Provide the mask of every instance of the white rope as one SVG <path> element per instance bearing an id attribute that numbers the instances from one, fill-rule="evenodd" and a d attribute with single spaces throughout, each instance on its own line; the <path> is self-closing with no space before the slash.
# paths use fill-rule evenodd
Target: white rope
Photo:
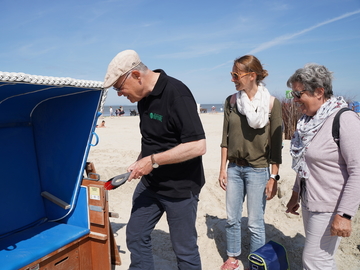
<path id="1" fill-rule="evenodd" d="M 66 86 L 66 85 L 78 87 L 93 88 L 102 88 L 104 83 L 99 81 L 85 80 L 79 80 L 66 77 L 55 77 L 47 76 L 31 75 L 23 73 L 8 72 L 4 72 L 0 71 L 0 81 L 17 82 L 22 82 L 34 84 L 55 85 L 59 85 Z"/>

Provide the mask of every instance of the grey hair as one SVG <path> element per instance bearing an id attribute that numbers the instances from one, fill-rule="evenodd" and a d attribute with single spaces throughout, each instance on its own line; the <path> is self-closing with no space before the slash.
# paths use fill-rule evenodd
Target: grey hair
<path id="1" fill-rule="evenodd" d="M 146 72 L 148 69 L 146 65 L 141 62 L 131 70 L 137 70 L 141 72 Z"/>
<path id="2" fill-rule="evenodd" d="M 332 81 L 333 75 L 332 77 L 333 72 L 330 71 L 324 66 L 312 63 L 307 63 L 304 67 L 297 70 L 295 72 L 287 81 L 287 86 L 292 89 L 292 82 L 298 82 L 304 84 L 304 89 L 312 93 L 313 94 L 317 88 L 324 88 L 324 96 L 326 99 L 331 98 L 333 94 L 332 87 Z"/>

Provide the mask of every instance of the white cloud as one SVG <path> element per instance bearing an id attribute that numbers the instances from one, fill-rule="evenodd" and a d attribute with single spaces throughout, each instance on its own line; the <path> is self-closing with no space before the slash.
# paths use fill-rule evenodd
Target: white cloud
<path id="1" fill-rule="evenodd" d="M 347 13 L 332 19 L 328 20 L 325 21 L 310 27 L 295 33 L 291 34 L 284 35 L 276 38 L 270 41 L 264 43 L 260 45 L 254 49 L 249 52 L 249 54 L 254 54 L 277 45 L 280 45 L 284 43 L 289 40 L 313 30 L 320 27 L 337 21 L 351 16 L 360 13 L 360 10 L 355 10 L 357 11 Z"/>

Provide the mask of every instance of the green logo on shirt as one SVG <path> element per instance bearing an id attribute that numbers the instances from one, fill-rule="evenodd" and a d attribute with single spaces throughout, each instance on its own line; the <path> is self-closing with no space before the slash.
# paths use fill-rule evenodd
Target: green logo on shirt
<path id="1" fill-rule="evenodd" d="M 158 121 L 162 122 L 163 116 L 155 113 L 151 113 L 149 114 L 150 118 L 151 119 L 158 120 Z"/>

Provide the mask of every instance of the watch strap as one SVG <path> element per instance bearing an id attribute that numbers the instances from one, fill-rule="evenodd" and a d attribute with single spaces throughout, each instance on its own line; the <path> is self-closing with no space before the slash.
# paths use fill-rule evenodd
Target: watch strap
<path id="1" fill-rule="evenodd" d="M 280 177 L 278 174 L 272 174 L 271 173 L 270 178 L 272 178 L 277 181 L 281 178 Z"/>
<path id="2" fill-rule="evenodd" d="M 152 154 L 151 157 L 152 167 L 154 168 L 158 168 L 159 166 L 158 162 L 157 164 L 154 158 L 154 154 Z"/>
<path id="3" fill-rule="evenodd" d="M 349 220 L 351 220 L 352 217 L 350 215 L 343 213 L 341 216 Z"/>

